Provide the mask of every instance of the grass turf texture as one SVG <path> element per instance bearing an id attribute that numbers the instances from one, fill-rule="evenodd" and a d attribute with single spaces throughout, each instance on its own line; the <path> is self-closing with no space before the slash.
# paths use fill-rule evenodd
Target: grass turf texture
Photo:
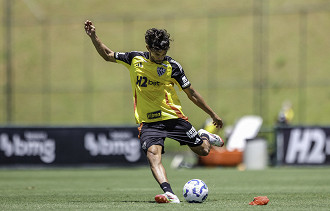
<path id="1" fill-rule="evenodd" d="M 330 206 L 330 168 L 272 168 L 261 171 L 239 171 L 234 168 L 203 168 L 173 170 L 165 163 L 173 189 L 183 203 L 177 204 L 157 204 L 153 201 L 155 195 L 162 192 L 154 180 L 148 167 L 129 168 L 77 169 L 0 169 L 0 210 L 52 210 L 56 209 L 63 210 L 80 210 L 84 209 L 101 210 L 105 209 L 116 210 L 216 210 L 220 209 L 231 210 L 328 210 Z M 209 189 L 209 196 L 203 204 L 190 204 L 184 201 L 182 194 L 182 188 L 188 179 L 199 178 L 205 181 Z M 269 205 L 256 207 L 247 204 L 256 196 L 266 195 L 270 200 Z"/>

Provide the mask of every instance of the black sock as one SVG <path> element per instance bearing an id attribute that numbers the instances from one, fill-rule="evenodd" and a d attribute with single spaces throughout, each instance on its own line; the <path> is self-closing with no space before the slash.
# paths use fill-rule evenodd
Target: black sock
<path id="1" fill-rule="evenodd" d="M 165 182 L 160 185 L 160 186 L 164 192 L 165 193 L 166 192 L 170 192 L 174 194 L 174 193 L 171 188 L 171 185 L 169 183 Z"/>

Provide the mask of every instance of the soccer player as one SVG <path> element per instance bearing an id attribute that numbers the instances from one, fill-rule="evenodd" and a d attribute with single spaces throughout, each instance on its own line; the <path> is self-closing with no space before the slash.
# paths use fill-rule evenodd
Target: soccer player
<path id="1" fill-rule="evenodd" d="M 221 128 L 223 124 L 221 119 L 207 104 L 199 93 L 194 89 L 186 76 L 182 67 L 179 63 L 167 55 L 170 45 L 170 35 L 166 30 L 152 28 L 146 31 L 145 38 L 147 52 L 140 52 L 136 51 L 121 53 L 123 52 L 115 52 L 102 43 L 96 34 L 96 29 L 92 22 L 87 20 L 84 27 L 87 34 L 90 38 L 100 56 L 107 61 L 119 63 L 125 66 L 129 70 L 133 94 L 135 118 L 137 123 L 140 124 L 139 128 L 141 145 L 146 154 L 153 176 L 165 193 L 154 196 L 157 203 L 180 203 L 180 201 L 173 191 L 170 185 L 164 168 L 161 159 L 164 152 L 164 142 L 166 137 L 171 138 L 177 141 L 182 145 L 188 145 L 192 151 L 201 156 L 205 156 L 209 153 L 211 145 L 222 147 L 224 143 L 220 137 L 203 130 L 196 131 L 194 127 L 188 122 L 188 118 L 183 114 L 180 102 L 173 85 L 177 84 L 186 94 L 189 99 L 208 114 L 212 119 L 215 126 Z"/>

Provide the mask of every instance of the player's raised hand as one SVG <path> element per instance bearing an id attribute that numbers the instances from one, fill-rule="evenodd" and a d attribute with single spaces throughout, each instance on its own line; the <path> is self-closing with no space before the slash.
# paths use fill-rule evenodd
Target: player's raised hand
<path id="1" fill-rule="evenodd" d="M 213 121 L 213 125 L 217 127 L 218 128 L 222 128 L 223 126 L 223 122 L 221 118 L 218 116 L 216 115 L 212 117 Z"/>
<path id="2" fill-rule="evenodd" d="M 87 20 L 86 19 L 84 26 L 86 34 L 89 36 L 95 35 L 95 27 L 91 21 Z"/>

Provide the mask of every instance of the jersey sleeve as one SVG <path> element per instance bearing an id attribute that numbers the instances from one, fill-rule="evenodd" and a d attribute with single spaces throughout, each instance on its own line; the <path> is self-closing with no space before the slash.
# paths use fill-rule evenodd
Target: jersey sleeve
<path id="1" fill-rule="evenodd" d="M 132 52 L 125 52 L 127 53 L 121 52 L 115 52 L 115 58 L 118 63 L 118 61 L 128 64 L 126 65 L 131 65 L 132 59 L 133 59 Z"/>
<path id="2" fill-rule="evenodd" d="M 132 61 L 135 56 L 139 56 L 143 55 L 143 52 L 133 51 L 131 52 L 115 52 L 115 58 L 117 63 L 120 63 L 128 67 L 129 66 L 131 65 Z"/>
<path id="3" fill-rule="evenodd" d="M 191 84 L 189 80 L 187 78 L 181 65 L 176 61 L 172 59 L 171 58 L 170 63 L 172 67 L 172 75 L 171 77 L 175 79 L 178 84 L 179 84 L 182 89 L 184 89 L 190 86 Z"/>

